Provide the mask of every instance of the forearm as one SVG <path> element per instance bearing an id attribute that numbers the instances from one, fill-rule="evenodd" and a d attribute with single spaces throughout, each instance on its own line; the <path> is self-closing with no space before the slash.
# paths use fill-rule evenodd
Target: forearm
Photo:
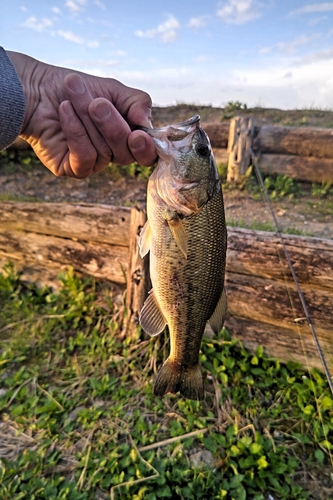
<path id="1" fill-rule="evenodd" d="M 9 55 L 4 49 L 0 47 L 0 150 L 2 150 L 9 146 L 17 137 L 21 132 L 23 125 L 25 113 L 25 101 L 24 92 L 20 78 L 17 73 Z"/>
<path id="2" fill-rule="evenodd" d="M 25 99 L 25 109 L 24 118 L 21 129 L 20 134 L 22 134 L 25 139 L 24 134 L 26 128 L 29 123 L 30 118 L 39 104 L 41 99 L 41 86 L 44 74 L 49 66 L 27 55 L 10 51 L 6 51 L 16 71 L 22 86 Z"/>

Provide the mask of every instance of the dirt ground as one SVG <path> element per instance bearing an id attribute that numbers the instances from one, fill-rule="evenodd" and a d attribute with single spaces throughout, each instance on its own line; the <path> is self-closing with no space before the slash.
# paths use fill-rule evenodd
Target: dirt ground
<path id="1" fill-rule="evenodd" d="M 122 206 L 145 206 L 147 181 L 136 177 L 122 176 L 115 174 L 109 169 L 103 172 L 82 180 L 67 178 L 57 178 L 44 167 L 38 164 L 31 169 L 17 163 L 9 167 L 0 167 L 0 200 L 83 203 L 97 203 Z M 333 226 L 332 222 L 333 208 L 333 199 L 319 199 L 310 195 L 310 186 L 302 185 L 300 194 L 291 199 L 285 197 L 272 203 L 281 229 L 289 233 L 328 238 L 333 238 Z M 261 199 L 256 200 L 252 194 L 246 190 L 230 189 L 224 188 L 224 195 L 227 224 L 262 230 L 274 231 L 273 219 L 269 208 Z"/>

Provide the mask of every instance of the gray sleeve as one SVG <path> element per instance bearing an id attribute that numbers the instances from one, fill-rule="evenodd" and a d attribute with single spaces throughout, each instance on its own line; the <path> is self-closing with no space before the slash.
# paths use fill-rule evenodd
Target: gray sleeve
<path id="1" fill-rule="evenodd" d="M 22 85 L 14 67 L 10 59 L 4 49 L 0 46 L 0 151 L 1 151 L 10 145 L 17 137 L 20 133 L 23 124 L 25 108 L 25 99 Z"/>

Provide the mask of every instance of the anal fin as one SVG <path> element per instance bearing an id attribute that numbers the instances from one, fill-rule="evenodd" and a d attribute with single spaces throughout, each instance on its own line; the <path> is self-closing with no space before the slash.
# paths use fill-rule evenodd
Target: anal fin
<path id="1" fill-rule="evenodd" d="M 153 290 L 151 290 L 149 295 L 144 304 L 141 310 L 139 317 L 139 321 L 141 326 L 145 332 L 151 336 L 155 336 L 161 333 L 167 324 L 163 314 L 156 300 L 155 295 Z"/>
<path id="2" fill-rule="evenodd" d="M 220 297 L 220 298 L 212 315 L 210 319 L 209 318 L 209 323 L 214 333 L 217 334 L 219 333 L 223 326 L 224 321 L 227 313 L 227 298 L 225 290 L 225 288 L 224 287 Z"/>

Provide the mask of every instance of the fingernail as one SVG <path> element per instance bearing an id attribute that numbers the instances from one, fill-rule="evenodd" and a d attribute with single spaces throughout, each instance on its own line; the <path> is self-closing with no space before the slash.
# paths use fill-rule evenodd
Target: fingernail
<path id="1" fill-rule="evenodd" d="M 81 95 L 83 94 L 85 90 L 85 86 L 83 81 L 81 77 L 79 75 L 75 74 L 72 74 L 70 78 L 68 83 L 71 90 L 76 94 Z"/>
<path id="2" fill-rule="evenodd" d="M 61 105 L 62 109 L 63 112 L 68 116 L 72 116 L 73 114 L 73 108 L 70 101 L 63 101 Z"/>
<path id="3" fill-rule="evenodd" d="M 146 146 L 146 142 L 145 138 L 141 135 L 137 135 L 139 136 L 134 137 L 131 142 L 131 148 L 137 150 L 143 150 Z"/>
<path id="4" fill-rule="evenodd" d="M 96 119 L 101 120 L 108 118 L 111 114 L 111 109 L 108 103 L 106 102 L 98 102 L 100 103 L 96 103 L 93 109 L 93 113 Z"/>

